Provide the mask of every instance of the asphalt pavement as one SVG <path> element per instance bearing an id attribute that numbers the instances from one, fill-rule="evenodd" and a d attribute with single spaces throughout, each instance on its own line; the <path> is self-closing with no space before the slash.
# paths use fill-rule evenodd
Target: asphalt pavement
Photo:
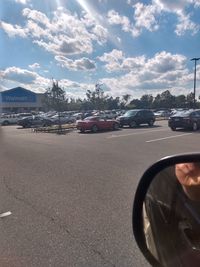
<path id="1" fill-rule="evenodd" d="M 11 211 L 11 215 L 0 219 L 0 266 L 11 266 L 15 267 L 32 266 L 128 266 L 149 266 L 137 247 L 132 233 L 131 216 L 134 195 L 139 179 L 146 168 L 158 159 L 169 155 L 194 151 L 199 152 L 199 145 L 200 132 L 172 131 L 168 128 L 166 121 L 159 121 L 152 127 L 141 126 L 135 129 L 126 128 L 122 130 L 97 133 L 98 134 L 72 132 L 65 135 L 60 135 L 44 133 L 35 133 L 30 129 L 19 129 L 15 126 L 1 127 L 0 132 L 0 164 L 1 168 L 0 183 L 0 212 Z"/>

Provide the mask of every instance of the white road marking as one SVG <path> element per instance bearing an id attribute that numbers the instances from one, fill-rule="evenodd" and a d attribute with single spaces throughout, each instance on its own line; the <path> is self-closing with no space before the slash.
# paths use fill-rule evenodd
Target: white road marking
<path id="1" fill-rule="evenodd" d="M 166 129 L 161 129 L 159 130 L 143 131 L 144 132 L 140 131 L 136 132 L 127 134 L 117 135 L 112 134 L 112 135 L 106 137 L 109 139 L 113 138 L 124 137 L 134 135 L 142 134 L 156 132 L 162 131 L 166 131 Z"/>
<path id="2" fill-rule="evenodd" d="M 191 133 L 185 133 L 187 134 L 176 135 L 162 138 L 160 138 L 152 140 L 146 141 L 147 143 L 159 141 L 173 138 L 185 136 L 193 134 Z"/>

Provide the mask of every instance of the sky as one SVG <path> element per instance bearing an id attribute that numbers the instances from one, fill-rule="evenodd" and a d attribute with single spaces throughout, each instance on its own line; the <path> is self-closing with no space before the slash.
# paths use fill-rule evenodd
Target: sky
<path id="1" fill-rule="evenodd" d="M 134 98 L 139 98 L 146 93 L 154 96 L 168 89 L 173 95 L 188 94 L 193 91 L 194 73 L 194 63 L 191 59 L 200 56 L 200 0 L 154 0 L 150 1 L 120 0 L 0 0 L 0 91 L 20 86 L 35 92 L 43 92 L 52 85 L 52 79 L 59 81 L 60 86 L 65 90 L 67 97 L 84 98 L 87 90 L 94 90 L 96 83 L 100 83 L 105 93 L 114 97 L 130 94 Z M 200 61 L 197 61 L 197 95 L 200 96 Z"/>

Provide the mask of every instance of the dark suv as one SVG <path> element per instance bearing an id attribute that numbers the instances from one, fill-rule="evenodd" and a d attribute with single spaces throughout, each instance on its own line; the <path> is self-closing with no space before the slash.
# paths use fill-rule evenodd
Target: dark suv
<path id="1" fill-rule="evenodd" d="M 138 109 L 136 110 L 131 110 L 127 111 L 124 115 L 117 118 L 118 121 L 120 125 L 120 127 L 124 127 L 122 126 L 127 125 L 131 127 L 132 128 L 141 124 L 147 124 L 152 127 L 155 121 L 155 116 L 153 112 L 149 110 L 143 109 Z"/>
<path id="2" fill-rule="evenodd" d="M 190 129 L 194 131 L 198 130 L 200 127 L 200 110 L 189 110 L 187 111 L 182 111 L 178 112 L 170 117 L 168 121 L 168 125 L 171 129 L 171 130 L 175 131 L 177 128 Z"/>

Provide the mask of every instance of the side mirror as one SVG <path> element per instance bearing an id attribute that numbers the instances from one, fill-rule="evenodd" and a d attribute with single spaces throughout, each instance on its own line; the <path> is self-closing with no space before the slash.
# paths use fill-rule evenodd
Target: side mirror
<path id="1" fill-rule="evenodd" d="M 137 188 L 134 201 L 132 221 L 133 225 L 133 230 L 136 241 L 141 251 L 152 266 L 195 267 L 200 266 L 200 154 L 186 154 L 184 155 L 178 155 L 164 158 L 159 161 L 146 170 L 141 179 Z"/>

